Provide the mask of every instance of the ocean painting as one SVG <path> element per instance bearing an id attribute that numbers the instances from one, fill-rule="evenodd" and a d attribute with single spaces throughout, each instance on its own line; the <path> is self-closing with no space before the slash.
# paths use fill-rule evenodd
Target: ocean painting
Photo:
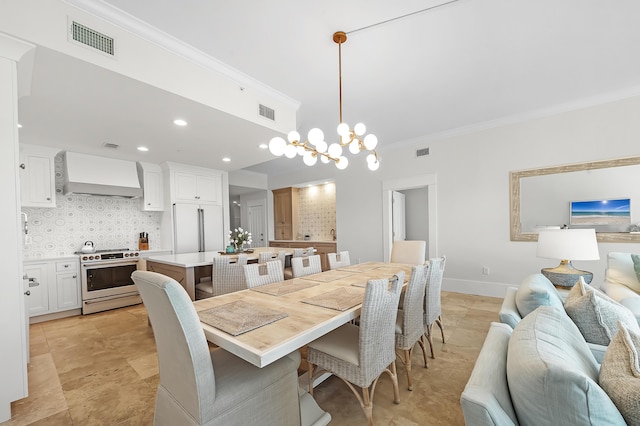
<path id="1" fill-rule="evenodd" d="M 630 198 L 622 199 L 597 200 L 583 201 L 572 201 L 570 204 L 570 223 L 573 225 L 617 225 L 630 224 Z"/>

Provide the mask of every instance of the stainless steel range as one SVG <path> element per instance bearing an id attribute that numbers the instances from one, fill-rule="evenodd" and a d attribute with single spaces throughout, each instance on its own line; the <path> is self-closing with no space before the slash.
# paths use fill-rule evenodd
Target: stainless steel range
<path id="1" fill-rule="evenodd" d="M 111 250 L 99 250 L 93 253 L 80 253 L 80 261 L 82 273 L 81 279 L 82 283 L 82 314 L 88 314 L 141 303 L 141 298 L 130 276 L 137 268 L 140 255 L 138 251 L 131 251 L 127 249 L 113 249 Z"/>

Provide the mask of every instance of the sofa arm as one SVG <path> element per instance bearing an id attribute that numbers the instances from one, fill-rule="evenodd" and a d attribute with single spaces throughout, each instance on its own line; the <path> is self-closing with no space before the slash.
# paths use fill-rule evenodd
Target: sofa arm
<path id="1" fill-rule="evenodd" d="M 507 381 L 506 370 L 508 345 L 512 330 L 509 325 L 493 322 L 491 325 L 474 367 L 460 399 L 466 425 L 478 426 L 509 426 L 518 424 L 511 400 Z"/>
<path id="2" fill-rule="evenodd" d="M 521 317 L 516 305 L 516 299 L 517 287 L 508 287 L 499 312 L 499 318 L 501 322 L 508 325 L 513 329 L 521 321 Z"/>

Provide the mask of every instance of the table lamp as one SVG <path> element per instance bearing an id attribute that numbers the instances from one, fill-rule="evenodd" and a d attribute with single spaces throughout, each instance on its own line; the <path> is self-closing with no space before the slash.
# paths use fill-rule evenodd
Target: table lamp
<path id="1" fill-rule="evenodd" d="M 541 273 L 545 276 L 557 287 L 570 288 L 582 277 L 586 283 L 590 283 L 594 275 L 590 272 L 579 270 L 573 267 L 570 260 L 599 260 L 599 255 L 595 231 L 594 229 L 546 229 L 539 232 L 538 236 L 537 253 L 537 257 L 555 259 L 561 259 L 560 264 L 554 268 L 545 268 L 541 269 Z"/>

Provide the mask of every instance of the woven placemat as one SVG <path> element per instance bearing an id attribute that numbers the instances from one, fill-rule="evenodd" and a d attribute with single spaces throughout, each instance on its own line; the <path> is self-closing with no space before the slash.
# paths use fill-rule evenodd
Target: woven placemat
<path id="1" fill-rule="evenodd" d="M 299 279 L 293 279 L 291 280 L 287 280 L 283 282 L 279 282 L 253 288 L 251 290 L 272 295 L 279 296 L 301 290 L 319 285 L 321 283 L 312 281 Z"/>
<path id="2" fill-rule="evenodd" d="M 263 326 L 289 316 L 287 312 L 280 312 L 242 301 L 236 301 L 198 312 L 200 321 L 204 323 L 219 329 L 231 335 L 236 336 Z"/>
<path id="3" fill-rule="evenodd" d="M 324 272 L 300 277 L 300 279 L 305 280 L 321 282 L 329 282 L 347 277 L 353 275 L 354 272 L 335 270 L 332 270 Z"/>
<path id="4" fill-rule="evenodd" d="M 359 288 L 347 287 L 342 287 L 323 294 L 318 295 L 308 299 L 302 300 L 303 303 L 319 306 L 336 310 L 343 311 L 362 303 L 364 298 L 364 290 Z"/>

